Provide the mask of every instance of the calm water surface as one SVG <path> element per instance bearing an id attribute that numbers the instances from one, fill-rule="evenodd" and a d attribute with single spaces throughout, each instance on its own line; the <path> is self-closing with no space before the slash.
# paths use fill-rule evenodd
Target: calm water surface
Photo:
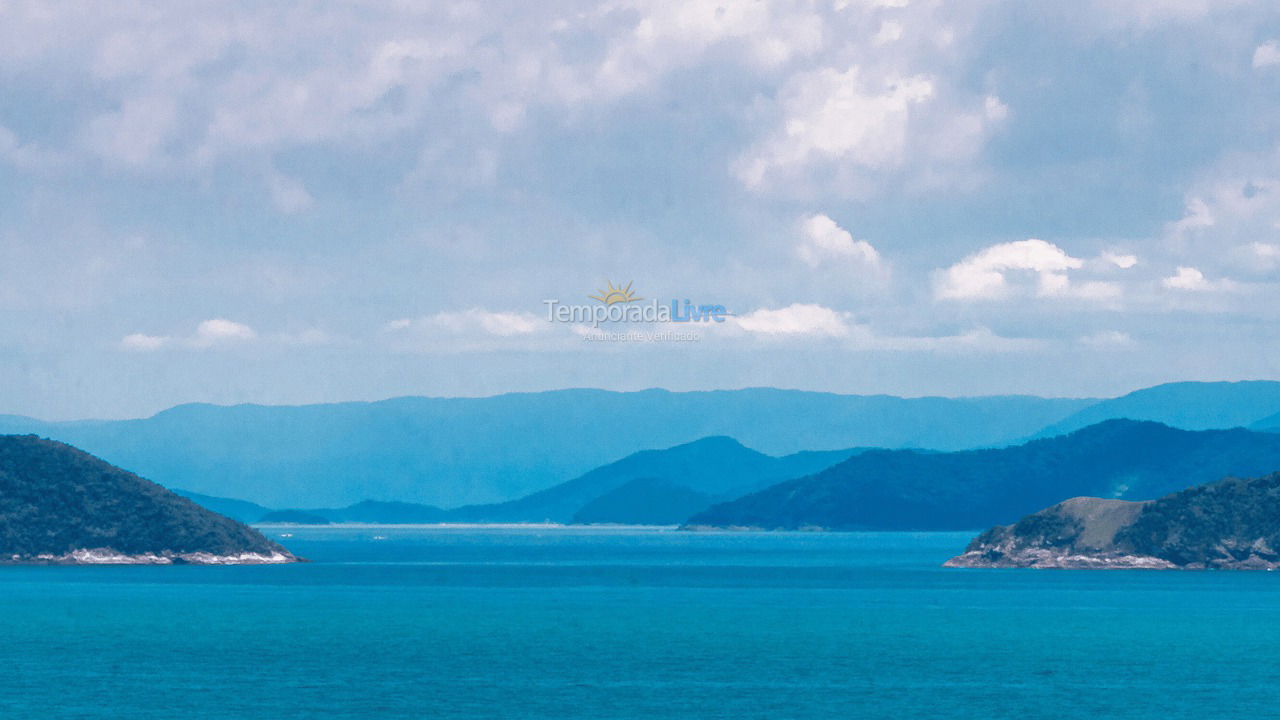
<path id="1" fill-rule="evenodd" d="M 1280 573 L 948 570 L 937 566 L 967 543 L 969 534 L 710 534 L 644 530 L 418 528 L 300 529 L 281 541 L 313 563 L 272 567 L 25 567 L 0 569 L 0 718 L 816 718 L 1244 718 L 1273 716 L 1280 707 Z"/>

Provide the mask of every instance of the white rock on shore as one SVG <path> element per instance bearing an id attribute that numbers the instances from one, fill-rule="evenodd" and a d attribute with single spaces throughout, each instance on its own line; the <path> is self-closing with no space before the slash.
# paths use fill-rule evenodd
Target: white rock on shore
<path id="1" fill-rule="evenodd" d="M 108 548 L 81 548 L 60 555 L 42 554 L 32 556 L 12 555 L 7 562 L 17 564 L 87 565 L 170 565 L 175 564 L 220 565 L 279 564 L 297 562 L 297 558 L 291 555 L 276 552 L 271 554 L 245 553 L 230 555 L 218 555 L 205 552 L 124 554 Z"/>

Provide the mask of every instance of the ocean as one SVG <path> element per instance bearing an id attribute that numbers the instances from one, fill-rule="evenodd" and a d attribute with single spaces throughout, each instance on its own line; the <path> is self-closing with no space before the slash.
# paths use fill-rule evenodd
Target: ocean
<path id="1" fill-rule="evenodd" d="M 0 578 L 0 718 L 528 718 L 549 720 L 619 718 L 1055 718 L 1246 718 L 1271 716 L 1280 702 L 1280 574 L 1232 572 L 963 570 L 938 567 L 967 544 L 969 533 L 697 533 L 636 529 L 366 527 L 298 529 L 263 528 L 312 563 L 282 566 L 192 567 L 2 567 Z"/>

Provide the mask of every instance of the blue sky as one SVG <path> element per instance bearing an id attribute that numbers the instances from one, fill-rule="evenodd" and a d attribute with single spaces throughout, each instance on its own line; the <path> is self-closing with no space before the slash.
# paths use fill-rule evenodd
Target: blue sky
<path id="1" fill-rule="evenodd" d="M 333 3 L 295 7 L 256 3 L 0 3 L 0 284 L 0 411 L 54 418 L 139 416 L 185 401 L 299 403 L 423 394 L 470 395 L 564 387 L 707 389 L 767 385 L 856 393 L 1106 395 L 1168 380 L 1279 378 L 1280 220 L 1280 10 L 1273 3 L 1203 2 L 699 2 Z M 721 303 L 736 314 L 727 323 L 697 328 L 697 342 L 593 342 L 583 327 L 545 321 L 543 299 L 581 303 L 609 282 L 631 282 L 643 298 Z"/>

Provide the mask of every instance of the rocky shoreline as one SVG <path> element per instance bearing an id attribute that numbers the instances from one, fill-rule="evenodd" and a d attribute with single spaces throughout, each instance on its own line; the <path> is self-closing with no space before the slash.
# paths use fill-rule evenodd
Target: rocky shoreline
<path id="1" fill-rule="evenodd" d="M 943 563 L 948 568 L 1169 569 L 1277 570 L 1280 564 L 1280 482 L 1280 473 L 1252 479 L 1229 478 L 1145 502 L 1083 497 L 1070 499 L 1025 517 L 1011 525 L 993 527 L 976 537 L 963 553 Z"/>
<path id="2" fill-rule="evenodd" d="M 302 562 L 298 557 L 286 552 L 259 553 L 251 552 L 221 555 L 207 552 L 125 554 L 106 548 L 78 549 L 62 554 L 43 553 L 35 555 L 12 555 L 0 561 L 0 564 L 11 565 L 225 565 L 257 565 Z"/>
<path id="3" fill-rule="evenodd" d="M 1149 556 L 1104 554 L 1094 555 L 1055 552 L 1041 549 L 1030 549 L 1011 552 L 983 548 L 968 551 L 945 562 L 943 567 L 960 568 L 1024 568 L 1047 569 L 1175 569 L 1179 567 L 1169 561 Z"/>

